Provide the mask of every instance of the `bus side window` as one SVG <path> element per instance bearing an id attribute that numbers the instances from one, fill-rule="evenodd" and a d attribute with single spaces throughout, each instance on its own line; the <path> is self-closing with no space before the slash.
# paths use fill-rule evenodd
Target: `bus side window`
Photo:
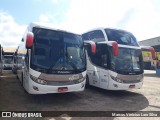
<path id="1" fill-rule="evenodd" d="M 28 49 L 27 52 L 25 56 L 25 62 L 28 70 L 29 68 L 29 60 Z"/>
<path id="2" fill-rule="evenodd" d="M 22 56 L 18 56 L 17 63 L 19 64 L 17 65 L 18 69 L 21 69 L 22 65 Z"/>
<path id="3" fill-rule="evenodd" d="M 82 35 L 83 42 L 84 41 L 89 40 L 89 33 L 86 33 Z"/>
<path id="4" fill-rule="evenodd" d="M 109 51 L 108 50 L 108 46 L 104 44 L 102 44 L 101 47 L 101 51 L 102 51 L 101 55 L 102 59 L 102 67 L 107 69 L 109 66 L 109 64 L 108 61 L 109 63 L 108 59 L 109 61 L 108 56 Z"/>
<path id="5" fill-rule="evenodd" d="M 90 40 L 95 41 L 93 42 L 98 42 L 105 41 L 105 39 L 102 31 L 100 30 L 95 30 L 91 32 L 90 33 Z"/>
<path id="6" fill-rule="evenodd" d="M 85 46 L 85 48 L 87 52 L 88 56 L 91 56 L 92 52 L 91 54 L 90 46 Z"/>
<path id="7" fill-rule="evenodd" d="M 96 52 L 95 54 L 90 53 L 92 54 L 89 55 L 92 62 L 94 64 L 97 66 L 103 67 L 102 66 L 102 59 L 101 54 L 102 56 L 101 49 L 98 45 L 97 47 Z"/>
<path id="8" fill-rule="evenodd" d="M 102 67 L 107 68 L 108 68 L 107 59 L 107 55 L 106 54 L 102 54 Z"/>

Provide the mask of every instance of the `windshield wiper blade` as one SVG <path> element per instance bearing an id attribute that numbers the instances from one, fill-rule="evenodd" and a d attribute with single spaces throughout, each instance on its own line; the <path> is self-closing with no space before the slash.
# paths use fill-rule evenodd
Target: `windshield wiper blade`
<path id="1" fill-rule="evenodd" d="M 55 61 L 53 61 L 53 62 L 50 67 L 49 67 L 47 71 L 50 72 L 48 71 L 52 70 L 55 65 L 60 64 L 64 61 L 62 60 L 58 60 L 55 64 Z"/>
<path id="2" fill-rule="evenodd" d="M 69 58 L 67 56 L 67 59 L 69 63 L 70 66 L 71 64 L 72 68 L 75 68 L 73 69 L 77 71 L 77 67 L 75 63 L 73 63 L 73 61 Z"/>
<path id="3" fill-rule="evenodd" d="M 74 69 L 75 70 L 77 71 L 77 65 L 76 67 L 75 63 L 73 63 L 70 59 L 69 62 L 70 64 Z"/>
<path id="4" fill-rule="evenodd" d="M 72 68 L 77 71 L 77 67 L 75 63 L 73 63 L 72 58 L 69 57 L 67 47 L 66 48 L 66 52 L 65 57 L 66 55 L 67 62 L 69 62 Z"/>

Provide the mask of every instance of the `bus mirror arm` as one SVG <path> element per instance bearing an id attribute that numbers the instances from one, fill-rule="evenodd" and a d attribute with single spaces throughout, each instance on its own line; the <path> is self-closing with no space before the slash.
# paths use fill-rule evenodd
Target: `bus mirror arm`
<path id="1" fill-rule="evenodd" d="M 156 59 L 156 53 L 154 48 L 150 46 L 141 46 L 142 51 L 145 50 L 149 50 L 151 52 L 152 58 L 152 59 Z"/>
<path id="2" fill-rule="evenodd" d="M 85 47 L 88 47 L 88 44 L 90 46 L 90 50 L 92 53 L 93 54 L 97 53 L 96 52 L 96 46 L 95 42 L 91 41 L 85 41 L 84 44 Z"/>
<path id="3" fill-rule="evenodd" d="M 33 44 L 34 34 L 32 32 L 28 32 L 26 36 L 26 47 L 27 49 L 31 49 L 31 48 Z"/>
<path id="4" fill-rule="evenodd" d="M 114 41 L 113 43 L 112 41 L 113 54 L 114 56 L 118 56 L 118 43 Z"/>
<path id="5" fill-rule="evenodd" d="M 112 46 L 113 54 L 114 56 L 118 56 L 118 50 L 119 52 L 118 47 L 118 43 L 115 41 L 107 41 L 106 43 L 111 46 Z"/>
<path id="6" fill-rule="evenodd" d="M 156 57 L 155 49 L 152 47 L 150 47 L 149 50 L 150 50 L 152 55 L 152 59 L 155 59 Z"/>

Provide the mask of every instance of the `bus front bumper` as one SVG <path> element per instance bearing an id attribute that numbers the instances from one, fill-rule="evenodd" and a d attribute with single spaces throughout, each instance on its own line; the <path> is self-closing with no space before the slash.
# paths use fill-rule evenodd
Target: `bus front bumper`
<path id="1" fill-rule="evenodd" d="M 77 84 L 69 85 L 58 86 L 48 85 L 42 85 L 37 83 L 33 81 L 29 81 L 31 82 L 27 91 L 29 92 L 27 93 L 34 94 L 46 94 L 55 93 L 59 93 L 74 92 L 83 91 L 85 87 L 85 82 L 87 81 L 85 80 L 82 82 Z"/>
<path id="2" fill-rule="evenodd" d="M 110 84 L 108 88 L 110 90 L 125 90 L 136 89 L 140 89 L 142 87 L 143 83 L 143 81 L 138 83 L 127 83 L 129 84 L 120 83 L 112 81 L 113 82 L 108 83 Z"/>

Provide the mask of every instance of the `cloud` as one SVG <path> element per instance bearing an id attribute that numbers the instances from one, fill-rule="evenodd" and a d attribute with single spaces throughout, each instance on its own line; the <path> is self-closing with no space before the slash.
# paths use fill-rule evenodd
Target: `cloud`
<path id="1" fill-rule="evenodd" d="M 141 40 L 148 39 L 154 37 L 160 36 L 160 23 L 159 25 L 160 17 L 160 10 L 157 6 L 160 2 L 155 0 L 99 0 L 72 0 L 68 1 L 50 0 L 50 4 L 54 4 L 57 8 L 54 9 L 57 11 L 44 11 L 44 13 L 40 13 L 38 20 L 36 20 L 37 22 L 50 23 L 52 27 L 61 29 L 69 31 L 80 34 L 93 28 L 100 27 L 107 27 L 123 29 L 129 31 L 134 34 L 139 41 Z M 20 41 L 27 26 L 28 25 L 21 25 L 16 23 L 13 16 L 4 11 L 0 10 L 0 43 L 4 46 L 17 46 Z M 38 1 L 44 2 L 46 1 L 40 0 L 35 0 Z"/>
<path id="2" fill-rule="evenodd" d="M 0 44 L 2 44 L 2 46 L 15 47 L 17 47 L 19 43 L 26 28 L 26 25 L 19 25 L 15 22 L 13 17 L 6 12 L 5 12 L 1 10 L 0 13 Z"/>
<path id="3" fill-rule="evenodd" d="M 44 0 L 35 0 L 33 1 L 40 2 L 51 2 L 55 4 L 56 4 L 61 0 L 46 0 L 48 1 Z"/>
<path id="4" fill-rule="evenodd" d="M 56 14 L 54 15 L 47 13 L 45 14 L 41 14 L 39 17 L 38 22 L 47 23 L 57 23 L 58 21 L 56 19 L 57 14 L 56 16 Z"/>
<path id="5" fill-rule="evenodd" d="M 143 40 L 155 37 L 160 36 L 160 23 L 159 25 L 160 17 L 160 13 L 159 13 L 160 11 L 157 11 L 155 7 L 155 3 L 153 1 L 149 1 L 149 0 L 139 4 L 139 7 L 138 5 L 134 14 L 132 14 L 131 18 L 126 22 L 124 28 L 128 29 L 134 33 L 137 37 L 139 41 L 142 40 Z"/>
<path id="6" fill-rule="evenodd" d="M 59 26 L 62 28 L 78 33 L 82 33 L 89 30 L 90 29 L 98 27 L 109 27 L 123 29 L 127 30 L 133 33 L 138 39 L 138 40 L 142 40 L 147 39 L 152 37 L 156 37 L 160 35 L 160 30 L 159 32 L 160 26 L 159 22 L 160 20 L 160 11 L 157 12 L 156 8 L 155 10 L 155 1 L 149 0 L 119 0 L 121 1 L 115 0 L 72 0 L 70 6 L 70 7 L 66 13 L 65 17 L 63 21 Z"/>
<path id="7" fill-rule="evenodd" d="M 56 4 L 58 3 L 58 0 L 51 0 L 51 3 L 52 1 L 55 5 Z"/>
<path id="8" fill-rule="evenodd" d="M 73 31 L 79 32 L 81 33 L 92 28 L 99 27 L 116 27 L 117 22 L 121 20 L 126 12 L 128 10 L 135 6 L 135 3 L 131 6 L 128 0 L 122 1 L 112 0 L 72 0 L 71 3 L 70 8 L 66 14 L 66 16 L 63 24 L 62 25 L 69 29 Z"/>
<path id="9" fill-rule="evenodd" d="M 39 21 L 44 22 L 49 22 L 52 17 L 52 15 L 50 19 L 50 16 L 42 14 L 39 16 Z"/>

